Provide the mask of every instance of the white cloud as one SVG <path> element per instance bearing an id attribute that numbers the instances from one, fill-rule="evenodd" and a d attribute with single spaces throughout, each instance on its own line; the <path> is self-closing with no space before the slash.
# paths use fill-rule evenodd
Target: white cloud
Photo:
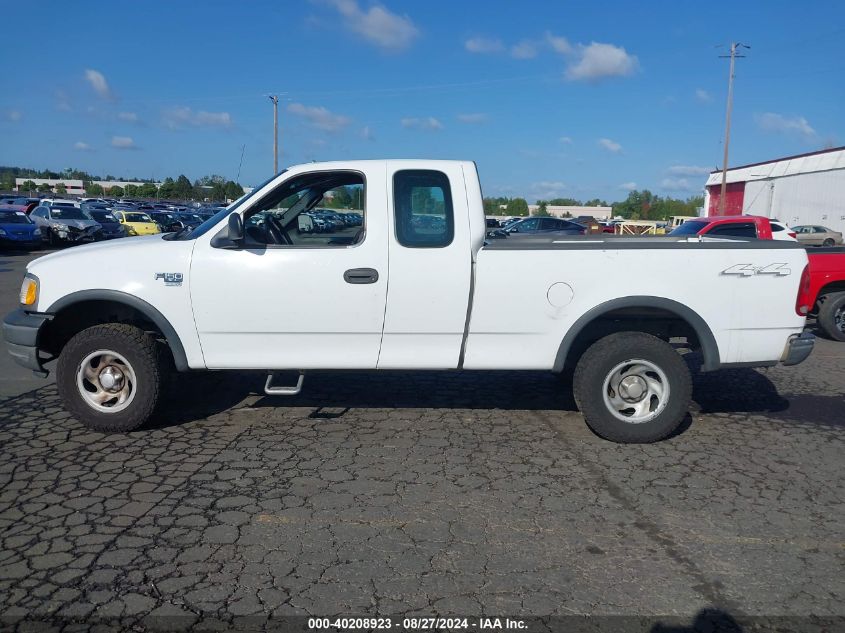
<path id="1" fill-rule="evenodd" d="M 539 200 L 563 197 L 567 189 L 567 185 L 560 181 L 539 181 L 531 184 L 529 189 L 528 198 L 534 200 Z"/>
<path id="2" fill-rule="evenodd" d="M 56 101 L 56 109 L 60 111 L 71 111 L 72 109 L 69 98 L 65 91 L 59 89 L 55 91 Z"/>
<path id="3" fill-rule="evenodd" d="M 504 51 L 504 46 L 502 40 L 482 37 L 474 37 L 465 41 L 465 47 L 467 51 L 474 53 L 494 53 Z"/>
<path id="4" fill-rule="evenodd" d="M 566 55 L 573 53 L 573 47 L 565 37 L 555 36 L 548 31 L 545 36 L 546 41 L 555 52 Z"/>
<path id="5" fill-rule="evenodd" d="M 610 139 L 606 138 L 602 138 L 598 140 L 598 145 L 608 151 L 612 153 L 618 153 L 622 151 L 622 145 Z"/>
<path id="6" fill-rule="evenodd" d="M 514 59 L 530 59 L 536 57 L 538 51 L 535 43 L 529 40 L 524 40 L 511 47 L 510 54 Z"/>
<path id="7" fill-rule="evenodd" d="M 85 78 L 97 94 L 104 99 L 113 100 L 114 96 L 103 74 L 96 70 L 88 69 L 85 72 Z"/>
<path id="8" fill-rule="evenodd" d="M 230 127 L 232 123 L 231 115 L 227 112 L 221 112 L 193 111 L 190 107 L 182 106 L 166 109 L 163 113 L 164 124 L 171 129 L 178 129 L 185 126 L 202 127 Z"/>
<path id="9" fill-rule="evenodd" d="M 126 150 L 137 149 L 137 146 L 134 141 L 131 137 L 121 136 L 113 136 L 111 140 L 111 146 L 118 149 Z"/>
<path id="10" fill-rule="evenodd" d="M 299 103 L 292 103 L 287 108 L 288 112 L 304 118 L 313 126 L 319 129 L 329 132 L 336 132 L 346 127 L 352 120 L 348 117 L 333 113 L 324 107 L 320 106 L 309 106 Z"/>
<path id="11" fill-rule="evenodd" d="M 401 123 L 402 127 L 410 129 L 441 130 L 444 126 L 439 120 L 430 116 L 421 118 L 413 117 L 409 117 L 401 119 Z"/>
<path id="12" fill-rule="evenodd" d="M 758 127 L 765 132 L 789 134 L 799 136 L 807 140 L 814 140 L 817 136 L 816 131 L 812 128 L 804 117 L 798 116 L 790 117 L 775 113 L 768 112 L 755 116 Z"/>
<path id="13" fill-rule="evenodd" d="M 670 191 L 694 192 L 703 190 L 703 182 L 693 183 L 686 178 L 665 178 L 660 182 L 660 186 L 664 189 Z"/>
<path id="14" fill-rule="evenodd" d="M 116 116 L 119 120 L 132 123 L 139 123 L 139 118 L 137 113 L 131 112 L 121 112 Z"/>
<path id="15" fill-rule="evenodd" d="M 625 49 L 611 44 L 593 42 L 588 45 L 580 45 L 577 54 L 576 60 L 571 63 L 565 73 L 566 78 L 575 81 L 579 80 L 594 81 L 607 77 L 632 75 L 639 67 L 638 57 L 628 54 Z"/>
<path id="16" fill-rule="evenodd" d="M 376 140 L 373 132 L 369 126 L 364 126 L 360 132 L 360 137 L 365 140 L 370 141 Z"/>
<path id="17" fill-rule="evenodd" d="M 11 122 L 16 123 L 22 120 L 23 116 L 22 112 L 15 110 L 10 110 L 5 113 L 5 119 Z"/>
<path id="18" fill-rule="evenodd" d="M 638 184 L 632 181 L 631 181 L 629 182 L 623 183 L 619 185 L 619 189 L 627 191 L 632 191 L 636 189 Z"/>
<path id="19" fill-rule="evenodd" d="M 674 175 L 685 176 L 690 176 L 707 175 L 713 170 L 709 167 L 685 165 L 676 165 L 668 168 L 667 172 Z"/>
<path id="20" fill-rule="evenodd" d="M 344 18 L 346 27 L 369 42 L 383 49 L 397 51 L 407 48 L 420 35 L 419 30 L 408 16 L 395 14 L 379 4 L 375 4 L 367 10 L 362 10 L 356 0 L 327 0 Z"/>
<path id="21" fill-rule="evenodd" d="M 75 150 L 82 151 L 91 151 L 92 147 L 88 144 L 84 142 L 80 141 L 77 141 L 73 146 Z"/>
<path id="22" fill-rule="evenodd" d="M 712 101 L 712 97 L 709 92 L 698 87 L 695 91 L 695 97 L 697 101 L 704 103 L 708 103 Z"/>
<path id="23" fill-rule="evenodd" d="M 572 144 L 572 138 L 567 136 L 563 136 L 559 138 L 559 141 L 564 144 Z"/>
<path id="24" fill-rule="evenodd" d="M 467 124 L 476 124 L 483 123 L 487 121 L 488 117 L 486 113 L 465 113 L 461 114 L 458 114 L 456 118 L 459 122 Z"/>

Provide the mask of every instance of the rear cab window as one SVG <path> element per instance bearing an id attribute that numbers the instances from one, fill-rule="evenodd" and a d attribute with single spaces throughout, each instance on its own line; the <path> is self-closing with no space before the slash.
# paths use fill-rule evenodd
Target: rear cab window
<path id="1" fill-rule="evenodd" d="M 396 238 L 399 244 L 408 248 L 444 248 L 452 243 L 454 236 L 454 214 L 450 184 L 447 175 L 435 170 L 399 170 L 393 175 L 393 196 L 395 231 Z"/>

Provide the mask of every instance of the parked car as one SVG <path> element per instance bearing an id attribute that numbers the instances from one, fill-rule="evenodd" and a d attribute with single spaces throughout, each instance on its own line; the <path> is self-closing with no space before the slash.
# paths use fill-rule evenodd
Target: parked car
<path id="1" fill-rule="evenodd" d="M 486 218 L 486 228 L 489 229 L 494 229 L 501 228 L 500 221 L 494 218 Z"/>
<path id="2" fill-rule="evenodd" d="M 114 210 L 113 214 L 126 229 L 127 235 L 134 236 L 155 234 L 161 232 L 158 226 L 148 214 L 138 211 Z"/>
<path id="3" fill-rule="evenodd" d="M 809 266 L 809 293 L 813 312 L 817 317 L 817 325 L 826 335 L 835 340 L 845 342 L 845 247 L 834 247 L 808 248 Z"/>
<path id="4" fill-rule="evenodd" d="M 735 216 L 713 216 L 690 219 L 668 233 L 670 237 L 701 235 L 711 237 L 737 237 L 770 240 L 774 239 L 772 225 L 770 219 L 762 216 L 742 215 Z"/>
<path id="5" fill-rule="evenodd" d="M 125 237 L 129 234 L 126 229 L 109 209 L 98 207 L 88 209 L 82 209 L 85 213 L 102 226 L 101 239 L 113 239 Z"/>
<path id="6" fill-rule="evenodd" d="M 159 227 L 160 231 L 165 233 L 178 231 L 186 225 L 174 214 L 169 212 L 157 211 L 150 211 L 148 214 Z"/>
<path id="7" fill-rule="evenodd" d="M 808 254 L 799 244 L 751 239 L 701 241 L 667 238 L 622 239 L 601 235 L 560 239 L 554 233 L 485 242 L 484 208 L 475 164 L 469 161 L 367 160 L 291 166 L 198 230 L 68 251 L 29 262 L 21 290 L 21 306 L 4 319 L 4 336 L 15 361 L 46 376 L 45 358 L 57 358 L 56 383 L 63 407 L 92 429 L 111 432 L 134 430 L 144 424 L 161 403 L 171 365 L 178 370 L 270 370 L 264 392 L 272 396 L 296 394 L 302 390 L 303 372 L 295 385 L 274 385 L 277 370 L 546 370 L 559 373 L 574 367 L 573 394 L 587 424 L 600 436 L 619 442 L 653 442 L 672 435 L 687 418 L 692 394 L 692 373 L 674 345 L 701 352 L 703 372 L 734 366 L 794 365 L 808 358 L 815 338 L 804 330 L 808 301 Z M 252 217 L 277 207 L 278 201 L 302 192 L 309 199 L 356 180 L 383 184 L 367 191 L 369 235 L 351 249 L 346 239 L 317 249 L 273 247 L 289 245 L 278 232 L 266 231 L 260 244 L 249 241 L 244 232 Z M 418 190 L 432 191 L 443 202 L 441 231 L 416 227 L 412 219 L 427 212 Z M 292 229 L 296 214 L 284 220 Z"/>
<path id="8" fill-rule="evenodd" d="M 568 235 L 583 235 L 586 231 L 585 227 L 574 222 L 560 218 L 548 217 L 528 217 L 520 220 L 503 229 L 508 234 L 516 233 L 523 234 L 528 234 L 546 232 L 557 232 Z"/>
<path id="9" fill-rule="evenodd" d="M 197 214 L 190 212 L 178 212 L 174 215 L 182 222 L 183 226 L 188 226 L 192 228 L 195 228 L 204 222 L 204 218 L 203 218 Z"/>
<path id="10" fill-rule="evenodd" d="M 0 247 L 7 248 L 23 248 L 33 250 L 39 249 L 42 244 L 41 230 L 22 210 L 13 208 L 7 209 L 0 206 Z"/>
<path id="11" fill-rule="evenodd" d="M 50 206 L 46 205 L 42 203 L 30 213 L 30 217 L 41 230 L 42 239 L 52 246 L 61 243 L 81 243 L 92 242 L 101 238 L 101 225 L 83 212 L 78 206 L 60 203 L 54 203 Z"/>
<path id="12" fill-rule="evenodd" d="M 843 234 L 823 226 L 815 225 L 801 225 L 793 227 L 799 242 L 805 245 L 816 246 L 828 246 L 843 245 Z"/>
<path id="13" fill-rule="evenodd" d="M 772 239 L 776 240 L 793 241 L 797 241 L 797 233 L 785 223 L 775 219 L 770 219 L 770 224 L 772 232 Z"/>

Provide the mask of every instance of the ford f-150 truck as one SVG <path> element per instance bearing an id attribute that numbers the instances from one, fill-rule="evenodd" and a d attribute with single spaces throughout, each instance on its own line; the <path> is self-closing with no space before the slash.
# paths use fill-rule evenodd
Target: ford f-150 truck
<path id="1" fill-rule="evenodd" d="M 90 427 L 102 431 L 127 431 L 141 426 L 157 409 L 167 370 L 267 370 L 267 394 L 298 394 L 305 373 L 315 369 L 542 370 L 571 374 L 575 399 L 589 426 L 599 435 L 618 442 L 650 442 L 669 436 L 685 418 L 691 397 L 691 374 L 676 345 L 701 352 L 704 371 L 733 366 L 764 366 L 801 363 L 811 351 L 814 337 L 803 332 L 808 309 L 807 254 L 797 243 L 747 239 L 542 235 L 485 241 L 485 219 L 476 165 L 469 161 L 383 160 L 316 163 L 295 166 L 276 176 L 196 228 L 87 246 L 48 255 L 30 263 L 22 285 L 19 309 L 5 317 L 4 332 L 11 353 L 20 364 L 45 374 L 44 363 L 57 358 L 57 386 L 65 408 Z M 364 220 L 327 233 L 300 232 L 297 217 L 320 204 L 361 213 Z M 276 386 L 280 370 L 300 370 L 296 385 Z"/>

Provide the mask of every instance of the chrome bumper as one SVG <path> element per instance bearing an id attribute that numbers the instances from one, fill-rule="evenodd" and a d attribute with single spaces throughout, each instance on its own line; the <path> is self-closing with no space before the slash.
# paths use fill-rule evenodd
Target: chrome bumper
<path id="1" fill-rule="evenodd" d="M 803 333 L 791 336 L 788 341 L 783 355 L 781 360 L 782 364 L 789 366 L 799 364 L 808 358 L 814 348 L 815 336 L 807 331 Z"/>

